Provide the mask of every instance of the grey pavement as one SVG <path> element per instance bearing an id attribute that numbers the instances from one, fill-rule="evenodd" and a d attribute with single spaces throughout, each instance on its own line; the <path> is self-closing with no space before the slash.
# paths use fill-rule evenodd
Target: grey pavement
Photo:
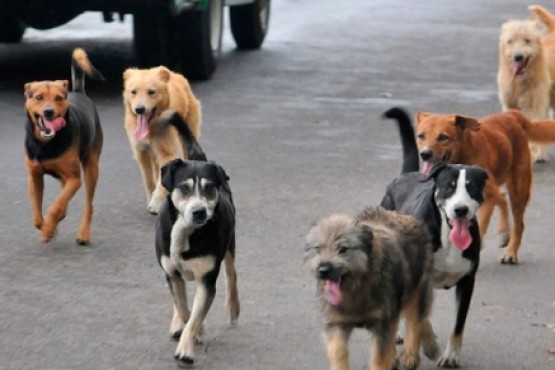
<path id="1" fill-rule="evenodd" d="M 496 80 L 498 30 L 504 19 L 528 17 L 526 1 L 401 1 L 274 0 L 269 35 L 260 52 L 237 52 L 227 29 L 222 59 L 212 80 L 192 85 L 203 104 L 203 131 L 201 143 L 210 158 L 222 164 L 230 175 L 237 208 L 237 264 L 242 310 L 238 325 L 230 328 L 224 310 L 224 278 L 219 279 L 217 297 L 207 319 L 205 343 L 196 347 L 196 369 L 327 369 L 314 282 L 303 265 L 304 237 L 313 221 L 334 212 L 356 213 L 368 205 L 378 204 L 389 181 L 400 173 L 401 149 L 394 123 L 380 120 L 381 112 L 396 104 L 415 111 L 457 112 L 478 117 L 498 111 Z M 91 13 L 53 31 L 29 31 L 20 45 L 0 45 L 0 215 L 0 370 L 46 369 L 173 369 L 181 367 L 172 359 L 176 343 L 167 336 L 172 301 L 153 252 L 154 218 L 146 213 L 146 203 L 139 172 L 123 129 L 123 109 L 121 101 L 121 71 L 135 63 L 131 50 L 130 17 L 122 24 L 102 24 L 100 15 Z M 534 166 L 534 193 L 525 217 L 526 227 L 518 266 L 501 266 L 493 221 L 486 241 L 464 340 L 462 363 L 464 369 L 499 370 L 555 369 L 555 356 L 546 352 L 555 346 L 555 264 L 553 206 L 555 199 L 555 150 L 550 149 L 551 162 Z M 22 87 L 28 80 L 68 78 L 70 50 L 79 45 L 88 50 L 93 63 L 109 77 L 107 83 L 87 82 L 88 93 L 97 104 L 106 136 L 96 201 L 91 247 L 79 247 L 74 242 L 83 202 L 83 190 L 78 193 L 53 242 L 42 245 L 32 225 L 23 157 L 24 117 Z M 440 344 L 444 347 L 454 321 L 454 291 L 437 291 L 432 319 Z M 352 369 L 366 369 L 370 357 L 367 333 L 357 332 L 351 340 Z M 55 180 L 46 181 L 45 205 L 49 204 L 59 187 Z M 420 369 L 435 369 L 435 364 L 423 358 Z"/>

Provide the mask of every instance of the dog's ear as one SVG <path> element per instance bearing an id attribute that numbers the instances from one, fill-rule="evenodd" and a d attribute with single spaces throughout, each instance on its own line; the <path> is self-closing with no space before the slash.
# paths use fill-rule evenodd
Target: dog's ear
<path id="1" fill-rule="evenodd" d="M 422 112 L 420 111 L 416 113 L 416 121 L 419 122 L 420 122 L 430 116 L 431 116 L 431 113 L 427 112 Z"/>
<path id="2" fill-rule="evenodd" d="M 182 159 L 178 158 L 173 160 L 162 166 L 161 171 L 161 182 L 165 189 L 171 192 L 174 188 L 174 175 L 176 169 L 182 166 L 186 166 L 186 163 Z"/>
<path id="3" fill-rule="evenodd" d="M 133 73 L 138 69 L 134 68 L 127 68 L 123 73 L 123 78 L 124 82 L 130 78 Z"/>
<path id="4" fill-rule="evenodd" d="M 160 77 L 164 82 L 168 82 L 171 76 L 171 71 L 165 67 L 161 66 L 160 68 L 159 66 L 159 72 L 158 72 Z"/>
<path id="5" fill-rule="evenodd" d="M 54 83 L 62 87 L 66 90 L 67 90 L 69 85 L 69 81 L 67 80 L 55 80 Z"/>
<path id="6" fill-rule="evenodd" d="M 482 167 L 478 165 L 471 165 L 470 167 L 475 173 L 478 177 L 479 181 L 480 180 L 484 185 L 489 178 L 489 175 L 487 171 Z"/>
<path id="7" fill-rule="evenodd" d="M 219 165 L 215 162 L 213 161 L 208 162 L 213 165 L 215 169 L 216 173 L 216 176 L 220 184 L 220 186 L 224 188 L 227 192 L 231 193 L 231 190 L 228 182 L 230 178 L 225 171 L 223 167 Z"/>
<path id="8" fill-rule="evenodd" d="M 29 82 L 24 85 L 24 96 L 27 98 L 31 98 L 33 97 L 33 93 L 32 88 L 34 84 L 34 82 Z"/>
<path id="9" fill-rule="evenodd" d="M 363 245 L 367 248 L 366 252 L 369 253 L 372 247 L 373 236 L 373 232 L 371 228 L 367 225 L 361 222 L 357 222 L 357 227 L 359 231 L 359 239 Z"/>
<path id="10" fill-rule="evenodd" d="M 454 123 L 457 128 L 462 130 L 467 129 L 474 131 L 479 131 L 480 129 L 481 124 L 475 119 L 471 117 L 468 117 L 456 115 L 454 117 Z"/>

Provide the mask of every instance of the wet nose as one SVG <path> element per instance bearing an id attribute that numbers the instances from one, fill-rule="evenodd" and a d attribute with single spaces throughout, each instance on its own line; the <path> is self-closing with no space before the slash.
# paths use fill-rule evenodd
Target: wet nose
<path id="1" fill-rule="evenodd" d="M 43 115 L 46 119 L 50 120 L 50 119 L 54 118 L 55 112 L 53 108 L 45 108 L 43 111 Z"/>
<path id="2" fill-rule="evenodd" d="M 456 216 L 460 218 L 464 217 L 468 214 L 469 208 L 466 206 L 456 206 L 454 210 Z"/>
<path id="3" fill-rule="evenodd" d="M 420 156 L 422 160 L 427 161 L 431 159 L 433 154 L 431 150 L 427 149 L 420 151 Z"/>
<path id="4" fill-rule="evenodd" d="M 517 54 L 514 56 L 514 60 L 517 62 L 520 62 L 524 60 L 524 56 L 521 54 Z"/>
<path id="5" fill-rule="evenodd" d="M 206 220 L 207 216 L 207 212 L 205 208 L 200 208 L 202 209 L 197 209 L 192 212 L 193 221 L 197 222 L 201 222 Z"/>
<path id="6" fill-rule="evenodd" d="M 141 105 L 136 107 L 135 108 L 135 113 L 140 115 L 145 113 L 146 109 L 145 106 Z"/>
<path id="7" fill-rule="evenodd" d="M 330 277 L 332 270 L 332 269 L 331 265 L 327 264 L 323 264 L 318 267 L 318 277 L 321 279 L 327 279 Z"/>

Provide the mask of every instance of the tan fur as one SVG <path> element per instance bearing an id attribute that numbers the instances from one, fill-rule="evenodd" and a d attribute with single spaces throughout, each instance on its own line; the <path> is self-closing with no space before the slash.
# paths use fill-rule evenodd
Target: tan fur
<path id="1" fill-rule="evenodd" d="M 85 51 L 81 48 L 75 48 L 72 54 L 73 59 L 77 62 L 83 71 L 89 76 L 93 74 L 93 68 L 91 64 Z"/>
<path id="2" fill-rule="evenodd" d="M 433 162 L 457 163 L 470 165 L 477 164 L 487 170 L 490 177 L 485 186 L 485 200 L 479 212 L 480 233 L 483 238 L 487 230 L 491 216 L 495 206 L 500 207 L 500 222 L 499 231 L 503 238 L 503 244 L 509 243 L 500 262 L 506 263 L 517 263 L 524 225 L 524 213 L 530 198 L 532 182 L 532 168 L 528 146 L 528 139 L 534 139 L 546 143 L 555 142 L 555 126 L 547 122 L 530 122 L 520 111 L 510 111 L 485 117 L 478 121 L 474 118 L 460 116 L 453 114 L 448 115 L 425 113 L 418 113 L 416 127 L 418 150 L 429 149 L 433 154 Z M 506 197 L 501 189 L 501 185 L 506 185 L 512 210 L 514 228 L 509 238 L 508 206 Z"/>
<path id="3" fill-rule="evenodd" d="M 498 86 L 499 98 L 504 112 L 513 109 L 521 110 L 530 120 L 544 120 L 548 118 L 550 103 L 550 94 L 552 82 L 542 41 L 541 33 L 536 22 L 532 20 L 511 20 L 504 23 L 501 28 L 499 40 L 499 57 Z M 545 145 L 531 143 L 533 159 L 537 161 L 545 161 L 547 157 Z M 515 62 L 514 59 L 516 55 L 522 55 L 527 63 L 521 74 L 516 75 L 511 69 Z"/>
<path id="4" fill-rule="evenodd" d="M 149 213 L 157 213 L 162 200 L 166 193 L 160 182 L 159 170 L 162 165 L 176 158 L 184 158 L 186 151 L 175 129 L 170 127 L 162 132 L 157 132 L 156 127 L 158 117 L 165 111 L 170 109 L 179 112 L 187 123 L 191 131 L 198 140 L 201 130 L 201 105 L 199 100 L 194 96 L 191 88 L 185 77 L 161 66 L 149 69 L 127 69 L 123 74 L 124 85 L 123 98 L 125 109 L 125 128 L 136 159 L 141 170 L 147 197 Z M 139 105 L 143 105 L 151 116 L 148 127 L 149 134 L 144 140 L 138 140 L 134 134 L 137 127 L 137 116 L 133 110 Z"/>

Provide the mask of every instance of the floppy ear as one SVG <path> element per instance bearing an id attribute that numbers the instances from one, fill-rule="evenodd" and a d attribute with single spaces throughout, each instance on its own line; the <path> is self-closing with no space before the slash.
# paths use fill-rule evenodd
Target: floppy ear
<path id="1" fill-rule="evenodd" d="M 182 160 L 178 158 L 173 160 L 162 166 L 161 171 L 161 182 L 165 189 L 171 192 L 174 188 L 173 184 L 174 182 L 174 174 L 176 169 L 182 166 L 188 165 Z"/>
<path id="2" fill-rule="evenodd" d="M 216 175 L 220 184 L 220 186 L 224 188 L 227 192 L 231 193 L 231 189 L 228 182 L 230 178 L 225 171 L 223 167 L 219 165 L 215 162 L 213 161 L 208 162 L 211 164 L 215 167 Z"/>
<path id="3" fill-rule="evenodd" d="M 481 181 L 485 184 L 488 179 L 489 179 L 489 175 L 487 171 L 482 167 L 478 165 L 473 165 L 469 167 L 478 174 L 480 181 Z"/>
<path id="4" fill-rule="evenodd" d="M 454 123 L 456 127 L 463 130 L 465 129 L 469 129 L 473 131 L 479 131 L 480 129 L 481 124 L 475 119 L 470 117 L 455 115 L 454 118 Z"/>
<path id="5" fill-rule="evenodd" d="M 424 119 L 430 116 L 431 114 L 427 112 L 417 112 L 416 117 L 417 122 L 419 122 Z"/>
<path id="6" fill-rule="evenodd" d="M 161 66 L 159 69 L 159 75 L 161 79 L 165 82 L 168 82 L 171 76 L 171 74 L 170 70 L 165 67 Z"/>
<path id="7" fill-rule="evenodd" d="M 33 97 L 32 88 L 33 84 L 34 86 L 34 82 L 29 82 L 24 85 L 24 96 L 27 98 L 31 98 Z"/>

